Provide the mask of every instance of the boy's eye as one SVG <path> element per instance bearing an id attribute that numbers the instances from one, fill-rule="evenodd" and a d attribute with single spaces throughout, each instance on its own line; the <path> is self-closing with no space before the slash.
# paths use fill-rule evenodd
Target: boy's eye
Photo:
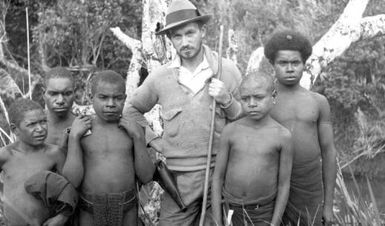
<path id="1" fill-rule="evenodd" d="M 73 91 L 68 91 L 64 92 L 65 97 L 66 96 L 69 96 L 73 94 Z"/>
<path id="2" fill-rule="evenodd" d="M 58 92 L 50 91 L 46 92 L 49 94 L 47 95 L 54 96 L 58 95 Z"/>

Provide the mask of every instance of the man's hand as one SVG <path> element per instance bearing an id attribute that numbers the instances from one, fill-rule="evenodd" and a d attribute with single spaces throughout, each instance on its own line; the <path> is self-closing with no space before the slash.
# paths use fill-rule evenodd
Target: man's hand
<path id="1" fill-rule="evenodd" d="M 224 83 L 221 81 L 215 78 L 212 78 L 210 83 L 208 92 L 210 96 L 211 96 L 215 99 L 217 103 L 224 105 L 225 105 L 229 104 L 231 100 L 231 96 L 229 92 L 227 90 Z"/>
<path id="2" fill-rule="evenodd" d="M 44 222 L 42 226 L 63 226 L 66 222 L 68 219 L 69 218 L 61 214 L 59 214 L 55 216 L 51 218 L 50 218 Z"/>
<path id="3" fill-rule="evenodd" d="M 331 226 L 333 222 L 333 212 L 332 208 L 324 208 L 323 213 L 323 225 L 327 226 Z"/>
<path id="4" fill-rule="evenodd" d="M 78 138 L 82 136 L 90 129 L 91 129 L 92 124 L 92 120 L 90 116 L 86 116 L 80 115 L 75 118 L 72 124 L 70 135 Z"/>
<path id="5" fill-rule="evenodd" d="M 120 127 L 126 130 L 127 134 L 132 138 L 134 139 L 138 139 L 140 138 L 144 139 L 144 130 L 136 121 L 127 119 L 123 117 L 122 117 L 119 122 L 119 127 Z"/>

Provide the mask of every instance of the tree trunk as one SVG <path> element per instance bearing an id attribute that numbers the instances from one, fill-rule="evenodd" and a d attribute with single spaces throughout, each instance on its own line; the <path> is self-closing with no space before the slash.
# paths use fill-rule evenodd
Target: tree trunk
<path id="1" fill-rule="evenodd" d="M 337 21 L 332 26 L 329 30 L 313 47 L 313 52 L 307 62 L 306 67 L 307 68 L 301 80 L 301 85 L 309 90 L 313 83 L 320 74 L 322 69 L 326 67 L 329 63 L 342 54 L 350 45 L 361 37 L 361 33 L 360 24 L 362 20 L 362 16 L 369 1 L 370 0 L 350 0 Z"/>

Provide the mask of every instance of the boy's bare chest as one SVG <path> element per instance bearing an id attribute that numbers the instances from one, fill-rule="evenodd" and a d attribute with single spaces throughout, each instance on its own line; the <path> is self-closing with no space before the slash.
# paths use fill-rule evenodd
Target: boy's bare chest
<path id="1" fill-rule="evenodd" d="M 288 123 L 314 123 L 318 121 L 319 115 L 319 109 L 318 104 L 313 98 L 307 97 L 298 97 L 296 98 L 279 98 L 276 103 L 271 112 L 271 116 L 278 121 L 283 124 Z"/>
<path id="2" fill-rule="evenodd" d="M 133 145 L 132 141 L 124 131 L 120 129 L 111 131 L 97 130 L 92 130 L 92 134 L 86 137 L 82 140 L 82 144 L 83 148 L 87 155 L 126 155 L 131 150 Z"/>
<path id="3" fill-rule="evenodd" d="M 41 171 L 48 170 L 53 170 L 55 167 L 55 161 L 45 154 L 41 153 L 37 153 L 29 154 L 14 153 L 12 157 L 6 163 L 3 167 L 5 174 L 5 179 L 11 179 L 18 180 L 24 178 L 28 178 L 34 174 Z"/>
<path id="4" fill-rule="evenodd" d="M 242 156 L 246 158 L 260 158 L 264 156 L 267 157 L 271 157 L 275 156 L 278 152 L 280 148 L 280 137 L 278 137 L 277 130 L 273 129 L 262 129 L 258 130 L 250 129 L 244 129 L 243 135 L 237 136 L 232 146 L 234 151 L 238 153 L 238 155 Z"/>

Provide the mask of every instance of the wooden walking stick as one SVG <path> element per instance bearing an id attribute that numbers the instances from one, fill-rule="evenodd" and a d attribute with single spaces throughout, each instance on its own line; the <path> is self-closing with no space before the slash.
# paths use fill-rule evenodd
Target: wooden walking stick
<path id="1" fill-rule="evenodd" d="M 210 171 L 212 152 L 213 142 L 215 127 L 216 100 L 213 97 L 212 108 L 212 113 L 211 120 L 210 133 L 208 150 L 207 155 L 206 169 L 205 174 L 204 189 L 203 200 L 200 219 L 199 224 L 199 226 L 203 226 L 205 221 L 206 210 L 208 194 L 209 181 Z M 218 66 L 217 79 L 221 79 L 220 78 L 222 74 L 222 55 L 223 35 L 223 31 L 224 29 L 222 24 L 220 27 L 219 47 L 218 48 Z"/>

